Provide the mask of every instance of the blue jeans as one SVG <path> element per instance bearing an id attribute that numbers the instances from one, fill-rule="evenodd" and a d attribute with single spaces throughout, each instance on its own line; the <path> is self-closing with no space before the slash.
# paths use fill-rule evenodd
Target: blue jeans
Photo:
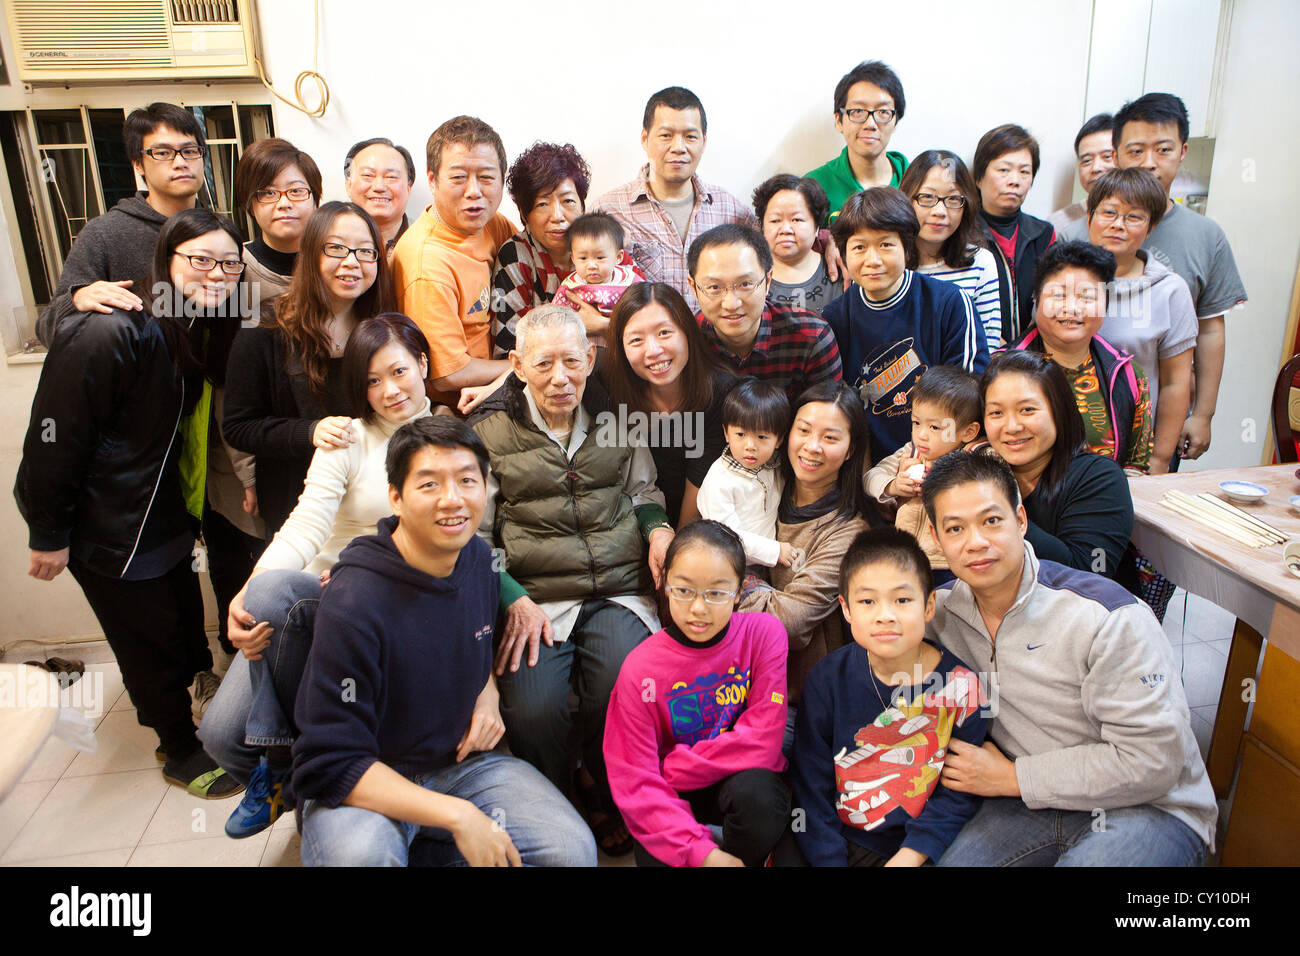
<path id="1" fill-rule="evenodd" d="M 538 663 L 530 668 L 524 656 L 516 673 L 508 672 L 498 679 L 501 701 L 500 709 L 511 753 L 533 764 L 562 792 L 568 792 L 570 766 L 568 740 L 573 721 L 568 705 L 571 686 L 578 696 L 582 733 L 582 760 L 600 788 L 607 789 L 602 744 L 610 693 L 626 655 L 649 635 L 648 629 L 632 611 L 606 599 L 584 601 L 569 638 L 550 647 L 540 644 Z"/>
<path id="2" fill-rule="evenodd" d="M 198 735 L 209 755 L 234 778 L 245 784 L 267 746 L 292 743 L 297 735 L 290 717 L 310 646 L 315 612 L 321 592 L 319 578 L 307 572 L 276 570 L 263 572 L 249 583 L 244 607 L 257 621 L 270 623 L 274 631 L 260 661 L 251 661 L 238 652 L 203 718 Z"/>
<path id="3" fill-rule="evenodd" d="M 596 866 L 596 844 L 591 832 L 566 799 L 535 769 L 521 760 L 493 753 L 475 753 L 460 763 L 412 779 L 424 789 L 469 801 L 505 829 L 526 866 Z M 301 851 L 303 866 L 407 866 L 412 841 L 419 835 L 426 849 L 423 861 L 443 865 L 466 865 L 449 831 L 395 820 L 373 811 L 346 806 L 331 809 L 310 798 L 303 806 Z"/>
<path id="4" fill-rule="evenodd" d="M 986 798 L 977 814 L 969 820 L 940 860 L 939 866 L 1200 866 L 1207 848 L 1198 835 L 1179 819 L 1150 805 L 1115 809 L 1097 813 L 1048 809 L 1030 810 L 1019 798 Z"/>

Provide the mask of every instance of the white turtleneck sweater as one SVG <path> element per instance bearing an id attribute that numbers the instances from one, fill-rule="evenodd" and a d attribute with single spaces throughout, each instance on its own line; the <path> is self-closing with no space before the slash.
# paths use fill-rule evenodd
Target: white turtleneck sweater
<path id="1" fill-rule="evenodd" d="M 308 471 L 303 491 L 293 511 L 258 561 L 256 570 L 280 569 L 303 570 L 319 575 L 337 562 L 341 550 L 357 536 L 376 533 L 377 521 L 391 514 L 385 461 L 389 440 L 402 423 L 392 423 L 377 415 L 371 423 L 353 418 L 350 429 L 357 440 L 345 449 L 317 450 Z M 420 411 L 407 422 L 432 414 L 427 397 Z"/>

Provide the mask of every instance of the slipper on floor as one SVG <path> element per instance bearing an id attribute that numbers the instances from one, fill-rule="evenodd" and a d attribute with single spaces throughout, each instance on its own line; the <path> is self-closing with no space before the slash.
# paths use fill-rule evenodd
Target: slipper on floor
<path id="1" fill-rule="evenodd" d="M 43 669 L 58 676 L 61 688 L 65 689 L 82 677 L 86 666 L 82 661 L 52 657 L 43 661 L 31 660 L 23 662 L 27 665 Z"/>
<path id="2" fill-rule="evenodd" d="M 182 761 L 167 760 L 162 771 L 165 780 L 202 799 L 223 799 L 242 792 L 245 788 L 210 759 L 203 751 L 199 750 Z"/>

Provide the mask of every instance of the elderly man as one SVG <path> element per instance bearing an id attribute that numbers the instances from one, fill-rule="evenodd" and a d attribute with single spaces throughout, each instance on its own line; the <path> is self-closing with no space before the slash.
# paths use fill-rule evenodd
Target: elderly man
<path id="1" fill-rule="evenodd" d="M 509 611 L 496 659 L 503 713 L 511 752 L 533 763 L 561 790 L 569 789 L 569 692 L 575 687 L 579 700 L 584 778 L 578 784 L 603 850 L 627 852 L 631 845 L 609 795 L 602 751 L 605 717 L 610 693 L 626 654 L 659 626 L 651 593 L 672 535 L 649 449 L 596 441 L 593 422 L 605 400 L 589 377 L 596 358 L 581 318 L 568 308 L 545 304 L 519 319 L 515 349 L 508 354 L 513 374 L 478 410 L 470 422 L 489 452 L 488 500 L 479 534 L 504 551 L 506 572 L 502 576 L 502 603 Z"/>
<path id="2" fill-rule="evenodd" d="M 978 453 L 954 452 L 937 461 L 925 478 L 922 498 L 936 538 L 958 580 L 936 590 L 938 611 L 926 630 L 976 671 L 991 676 L 998 712 L 982 747 L 952 739 L 941 777 L 945 788 L 987 798 L 940 859 L 941 866 L 1197 866 L 1213 842 L 1218 809 L 1191 727 L 1188 705 L 1169 644 L 1149 607 L 1109 579 L 1039 558 L 1025 539 L 1027 519 L 1013 474 L 1000 459 Z"/>
<path id="3" fill-rule="evenodd" d="M 405 209 L 416 177 L 414 161 L 409 151 L 386 138 L 379 137 L 358 142 L 349 149 L 344 162 L 345 189 L 349 200 L 361 206 L 376 222 L 390 259 L 398 240 L 410 225 Z"/>

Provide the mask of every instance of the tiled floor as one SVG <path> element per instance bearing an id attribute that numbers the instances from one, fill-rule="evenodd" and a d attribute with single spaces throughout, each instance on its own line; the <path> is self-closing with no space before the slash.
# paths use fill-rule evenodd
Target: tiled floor
<path id="1" fill-rule="evenodd" d="M 198 799 L 164 782 L 154 755 L 155 735 L 139 725 L 115 664 L 105 645 L 83 645 L 60 655 L 78 657 L 88 662 L 83 691 L 65 692 L 65 700 L 94 720 L 97 752 L 80 752 L 58 739 L 50 739 L 20 782 L 0 804 L 0 866 L 299 866 L 299 838 L 289 814 L 267 831 L 237 842 L 224 836 L 223 824 L 240 797 L 215 802 Z M 1207 752 L 1235 620 L 1230 613 L 1180 590 L 1171 602 L 1164 626 L 1182 676 L 1202 756 Z M 602 865 L 632 865 L 630 856 L 616 861 L 601 858 Z M 36 656 L 29 651 L 12 656 L 19 660 Z"/>

